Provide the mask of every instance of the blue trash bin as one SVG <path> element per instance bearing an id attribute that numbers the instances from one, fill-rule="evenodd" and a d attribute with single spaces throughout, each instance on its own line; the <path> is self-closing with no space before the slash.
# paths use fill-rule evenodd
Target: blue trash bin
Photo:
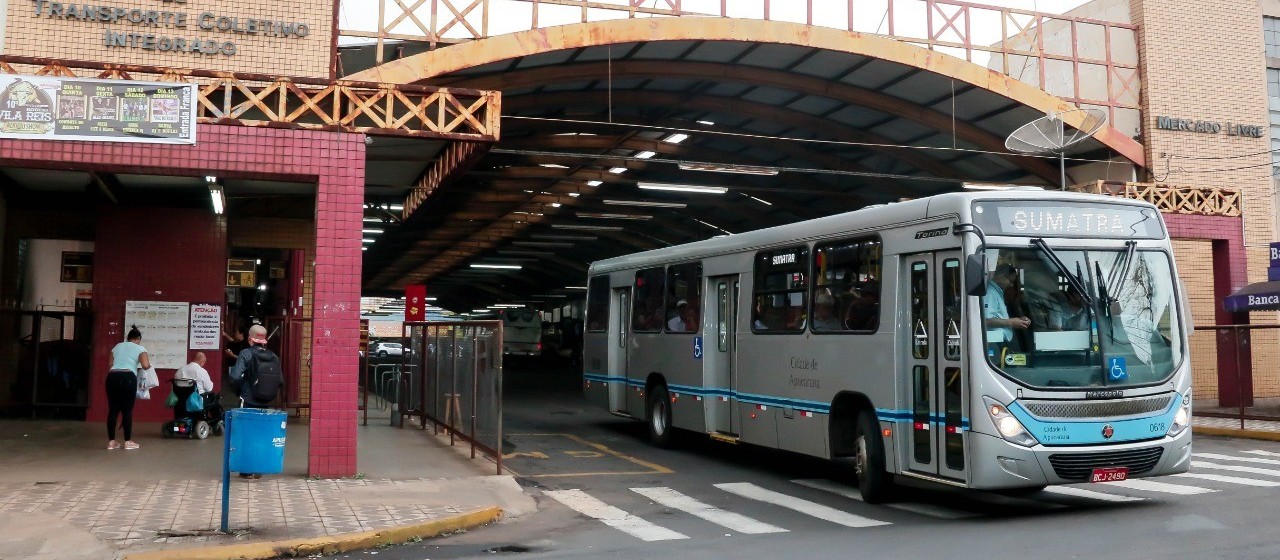
<path id="1" fill-rule="evenodd" d="M 232 472 L 264 474 L 277 474 L 283 472 L 287 417 L 284 410 L 241 408 L 228 411 L 226 419 L 226 435 L 229 447 L 228 470 Z"/>

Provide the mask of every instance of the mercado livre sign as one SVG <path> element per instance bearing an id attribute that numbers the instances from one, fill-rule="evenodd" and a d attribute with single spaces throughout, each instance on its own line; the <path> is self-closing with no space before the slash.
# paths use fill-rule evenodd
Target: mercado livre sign
<path id="1" fill-rule="evenodd" d="M 252 17 L 242 14 L 223 14 L 207 11 L 197 13 L 170 9 L 155 10 L 84 3 L 65 3 L 46 0 L 31 0 L 37 17 L 103 24 L 116 27 L 104 28 L 103 43 L 107 48 L 133 48 L 151 51 L 233 56 L 238 50 L 236 42 L 223 37 L 209 37 L 209 33 L 231 34 L 242 37 L 305 38 L 310 34 L 310 26 L 306 23 L 277 18 Z M 187 0 L 156 0 L 160 7 L 186 6 Z"/>

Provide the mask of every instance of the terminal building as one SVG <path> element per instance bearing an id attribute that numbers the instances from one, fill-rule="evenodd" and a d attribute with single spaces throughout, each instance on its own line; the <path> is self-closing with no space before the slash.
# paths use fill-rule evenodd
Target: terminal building
<path id="1" fill-rule="evenodd" d="M 136 324 L 157 361 L 162 383 L 197 350 L 207 353 L 211 373 L 227 370 L 227 341 L 253 321 L 267 325 L 289 379 L 283 405 L 311 423 L 308 472 L 319 477 L 355 474 L 361 295 L 395 297 L 408 285 L 425 284 L 436 305 L 460 313 L 511 302 L 541 309 L 581 309 L 586 267 L 593 260 L 984 184 L 1020 183 L 1061 188 L 1057 154 L 1011 154 L 1004 139 L 1035 118 L 1058 114 L 1069 128 L 1087 127 L 1078 107 L 1106 115 L 1103 126 L 1065 155 L 1066 188 L 1148 200 L 1160 207 L 1173 236 L 1183 283 L 1197 326 L 1276 322 L 1272 311 L 1228 313 L 1221 299 L 1251 283 L 1265 281 L 1277 225 L 1275 149 L 1280 149 L 1280 1 L 1230 0 L 1192 5 L 1174 0 L 1094 0 L 1062 15 L 944 0 L 897 2 L 719 2 L 668 0 L 646 8 L 635 2 L 440 0 L 415 3 L 302 0 L 248 5 L 224 0 L 119 0 L 101 5 L 8 0 L 0 11 L 0 405 L 3 414 L 103 421 L 109 351 Z M 1223 351 L 1235 335 L 1206 330 L 1192 336 L 1197 398 L 1232 404 L 1241 395 L 1280 396 L 1280 338 L 1257 330 L 1242 361 Z M 162 398 L 138 404 L 140 422 L 166 419 Z"/>

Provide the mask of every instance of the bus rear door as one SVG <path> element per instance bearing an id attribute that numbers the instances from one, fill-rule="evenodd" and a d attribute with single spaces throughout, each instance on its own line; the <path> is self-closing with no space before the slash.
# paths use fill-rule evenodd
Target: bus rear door
<path id="1" fill-rule="evenodd" d="M 906 440 L 909 467 L 913 471 L 960 481 L 966 481 L 966 435 L 968 424 L 965 388 L 967 377 L 961 368 L 963 352 L 963 291 L 960 253 L 956 250 L 905 256 L 903 260 L 904 293 L 907 294 L 907 320 L 902 323 L 906 340 L 905 361 L 910 390 L 910 435 Z"/>
<path id="2" fill-rule="evenodd" d="M 737 436 L 736 408 L 733 393 L 736 388 L 734 370 L 736 365 L 734 352 L 739 283 L 737 275 L 713 277 L 708 279 L 707 302 L 704 308 L 708 311 L 703 348 L 703 358 L 708 378 L 704 381 L 710 432 Z"/>

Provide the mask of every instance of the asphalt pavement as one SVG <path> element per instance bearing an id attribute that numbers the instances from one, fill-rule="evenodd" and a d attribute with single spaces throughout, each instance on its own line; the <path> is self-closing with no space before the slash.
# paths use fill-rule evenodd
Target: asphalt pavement
<path id="1" fill-rule="evenodd" d="M 905 488 L 891 505 L 862 504 L 848 466 L 783 452 L 717 442 L 688 433 L 674 449 L 662 450 L 648 444 L 643 423 L 615 417 L 587 405 L 580 395 L 581 376 L 570 368 L 525 360 L 506 368 L 505 463 L 538 504 L 539 513 L 519 520 L 427 542 L 335 557 L 363 558 L 376 552 L 379 559 L 459 559 L 517 555 L 530 558 L 660 558 L 729 555 L 736 559 L 827 556 L 861 558 L 913 557 L 978 558 L 1005 557 L 1119 559 L 1178 557 L 1239 559 L 1280 557 L 1280 543 L 1272 530 L 1275 500 L 1280 499 L 1280 443 L 1198 435 L 1191 474 L 1105 484 L 1061 486 L 1019 497 L 984 492 Z"/>

